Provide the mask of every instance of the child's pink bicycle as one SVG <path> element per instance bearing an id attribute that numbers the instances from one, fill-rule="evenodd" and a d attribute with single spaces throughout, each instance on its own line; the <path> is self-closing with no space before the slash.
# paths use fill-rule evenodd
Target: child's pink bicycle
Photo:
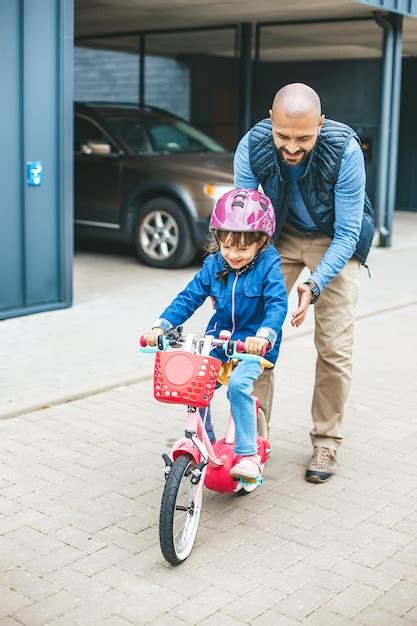
<path id="1" fill-rule="evenodd" d="M 230 414 L 226 436 L 212 445 L 205 429 L 207 410 L 215 389 L 221 364 L 220 360 L 209 355 L 214 347 L 221 347 L 230 359 L 259 361 L 262 357 L 243 353 L 244 343 L 240 341 L 230 341 L 228 331 L 221 332 L 219 340 L 210 336 L 202 337 L 191 334 L 183 336 L 181 331 L 158 337 L 158 347 L 147 347 L 144 338 L 140 338 L 141 352 L 156 352 L 154 372 L 154 397 L 162 402 L 187 405 L 186 435 L 175 443 L 168 454 L 163 454 L 166 481 L 161 504 L 159 530 L 161 550 L 166 560 L 173 564 L 180 564 L 190 555 L 197 533 L 202 506 L 203 485 L 216 492 L 246 494 L 251 492 L 262 482 L 262 478 L 253 480 L 233 479 L 229 474 L 231 467 L 238 461 L 234 449 L 235 434 L 233 418 Z M 262 471 L 270 453 L 267 423 L 263 412 L 258 404 L 257 423 L 258 434 L 257 441 L 258 453 L 261 459 Z M 201 418 L 198 408 L 206 408 L 205 417 Z M 182 349 L 167 351 L 170 346 Z"/>

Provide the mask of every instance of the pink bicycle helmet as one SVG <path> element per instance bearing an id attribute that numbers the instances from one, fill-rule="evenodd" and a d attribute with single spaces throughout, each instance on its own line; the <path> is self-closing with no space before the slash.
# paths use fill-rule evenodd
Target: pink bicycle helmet
<path id="1" fill-rule="evenodd" d="M 210 221 L 210 230 L 216 229 L 234 232 L 247 232 L 254 231 L 261 232 L 272 238 L 275 231 L 276 223 L 275 212 L 270 199 L 264 194 L 256 190 L 235 188 L 221 196 L 216 203 Z"/>

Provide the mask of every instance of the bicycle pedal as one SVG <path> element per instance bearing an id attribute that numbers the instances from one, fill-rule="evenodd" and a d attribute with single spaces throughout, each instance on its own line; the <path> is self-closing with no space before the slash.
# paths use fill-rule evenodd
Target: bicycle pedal
<path id="1" fill-rule="evenodd" d="M 258 485 L 262 485 L 264 481 L 263 480 L 263 476 L 259 476 L 256 478 L 240 478 L 239 481 L 242 486 L 249 485 L 247 486 Z"/>

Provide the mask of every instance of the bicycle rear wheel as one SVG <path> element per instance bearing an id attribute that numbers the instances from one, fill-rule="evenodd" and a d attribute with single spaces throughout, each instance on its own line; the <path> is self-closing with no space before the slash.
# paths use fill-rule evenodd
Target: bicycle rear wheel
<path id="1" fill-rule="evenodd" d="M 182 563 L 190 554 L 194 544 L 200 519 L 202 496 L 202 489 L 192 483 L 192 471 L 195 467 L 195 462 L 193 458 L 185 454 L 177 457 L 171 468 L 166 481 L 161 504 L 159 530 L 160 544 L 163 555 L 168 562 L 175 565 Z"/>

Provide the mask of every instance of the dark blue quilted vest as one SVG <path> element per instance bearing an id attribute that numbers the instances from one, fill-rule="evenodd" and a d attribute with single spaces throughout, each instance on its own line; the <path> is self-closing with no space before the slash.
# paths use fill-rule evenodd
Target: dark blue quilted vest
<path id="1" fill-rule="evenodd" d="M 326 118 L 314 149 L 311 154 L 305 171 L 298 183 L 306 207 L 317 227 L 332 239 L 334 235 L 335 209 L 334 204 L 334 189 L 338 176 L 343 153 L 349 141 L 353 136 L 360 143 L 359 138 L 350 126 Z M 284 179 L 280 170 L 278 154 L 273 141 L 271 119 L 264 119 L 255 125 L 249 133 L 249 156 L 251 169 L 260 181 L 264 191 L 270 198 L 275 208 L 277 219 L 276 237 L 280 234 L 288 212 L 289 184 Z M 374 232 L 373 210 L 368 197 L 365 192 L 364 212 L 360 237 L 354 255 L 364 264 L 371 246 Z"/>

